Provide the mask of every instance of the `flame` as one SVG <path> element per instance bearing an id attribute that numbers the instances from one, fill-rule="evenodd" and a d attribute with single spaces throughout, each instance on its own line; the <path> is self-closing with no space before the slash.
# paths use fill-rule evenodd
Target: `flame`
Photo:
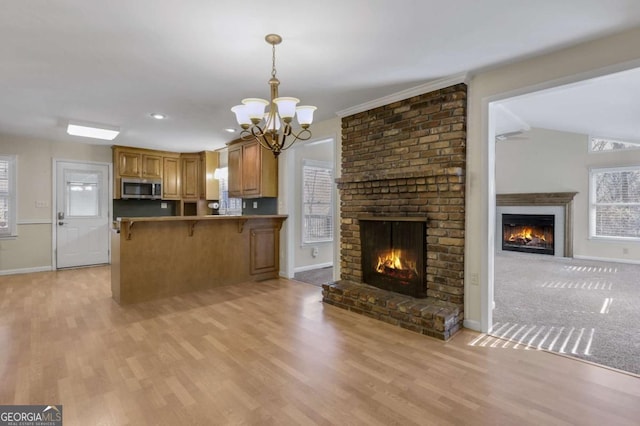
<path id="1" fill-rule="evenodd" d="M 536 238 L 542 241 L 546 242 L 544 235 L 540 234 L 534 234 L 534 230 L 529 227 L 525 227 L 519 232 L 513 233 L 509 235 L 508 241 L 513 242 L 519 239 L 522 240 L 526 240 L 530 241 Z"/>
<path id="2" fill-rule="evenodd" d="M 402 252 L 399 250 L 391 250 L 391 251 L 382 255 L 378 257 L 378 263 L 377 261 L 376 271 L 382 273 L 386 267 L 388 269 L 404 270 L 408 270 L 410 269 L 415 270 L 416 267 L 415 262 L 410 262 L 406 260 L 403 263 L 402 256 Z"/>

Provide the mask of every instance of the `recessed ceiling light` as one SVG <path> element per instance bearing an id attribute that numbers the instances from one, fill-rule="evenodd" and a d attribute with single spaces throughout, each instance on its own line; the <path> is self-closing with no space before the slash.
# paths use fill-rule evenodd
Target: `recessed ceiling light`
<path id="1" fill-rule="evenodd" d="M 150 116 L 155 119 L 160 120 L 166 119 L 168 117 L 164 114 L 160 113 L 151 113 Z"/>
<path id="2" fill-rule="evenodd" d="M 70 121 L 67 128 L 67 133 L 71 135 L 106 140 L 113 140 L 119 134 L 120 130 L 119 128 L 115 127 Z"/>
<path id="3" fill-rule="evenodd" d="M 227 129 L 223 129 L 227 132 L 231 133 L 235 133 L 236 131 L 236 129 L 232 128 L 225 128 Z"/>

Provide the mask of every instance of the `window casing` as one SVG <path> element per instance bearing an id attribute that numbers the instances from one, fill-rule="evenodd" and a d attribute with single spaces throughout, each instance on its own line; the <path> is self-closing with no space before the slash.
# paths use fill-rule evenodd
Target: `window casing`
<path id="1" fill-rule="evenodd" d="M 311 160 L 303 160 L 302 165 L 302 244 L 305 245 L 323 242 L 328 242 L 333 241 L 333 227 L 334 219 L 333 217 L 334 189 L 333 169 L 331 163 Z"/>
<path id="2" fill-rule="evenodd" d="M 17 235 L 16 216 L 16 174 L 17 163 L 15 155 L 0 155 L 0 237 L 12 237 Z"/>
<path id="3" fill-rule="evenodd" d="M 631 167 L 605 168 L 590 169 L 590 238 L 618 239 L 640 241 L 640 165 Z"/>

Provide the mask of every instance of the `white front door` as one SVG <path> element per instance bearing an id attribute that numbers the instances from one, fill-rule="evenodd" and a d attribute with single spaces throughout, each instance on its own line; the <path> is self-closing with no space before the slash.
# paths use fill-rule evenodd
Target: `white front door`
<path id="1" fill-rule="evenodd" d="M 109 215 L 108 211 L 109 199 L 109 165 L 102 164 L 56 161 L 56 213 L 55 222 L 56 232 L 56 262 L 57 268 L 65 268 L 109 263 Z"/>

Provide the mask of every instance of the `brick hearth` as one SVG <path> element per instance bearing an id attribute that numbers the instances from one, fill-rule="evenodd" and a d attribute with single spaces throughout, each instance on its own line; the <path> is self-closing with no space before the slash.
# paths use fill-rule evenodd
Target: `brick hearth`
<path id="1" fill-rule="evenodd" d="M 419 299 L 380 289 L 368 285 L 342 281 L 329 284 L 323 284 L 323 302 L 410 330 L 441 339 L 446 340 L 459 330 L 460 325 L 458 319 L 459 311 L 458 307 L 445 307 L 434 304 L 428 299 Z"/>
<path id="2" fill-rule="evenodd" d="M 460 84 L 343 118 L 342 123 L 342 175 L 337 181 L 340 192 L 341 220 L 341 281 L 325 287 L 323 294 L 325 302 L 371 316 L 426 334 L 446 339 L 459 328 L 463 319 L 464 277 L 464 183 L 466 167 L 465 149 L 466 135 L 466 85 Z M 359 222 L 358 216 L 406 216 L 427 217 L 426 233 L 427 247 L 425 258 L 426 271 L 425 290 L 427 298 L 417 299 L 392 293 L 384 296 L 376 289 L 362 283 Z M 442 320 L 432 321 L 422 315 L 400 318 L 410 304 L 441 313 Z M 340 295 L 345 301 L 344 288 L 350 295 L 359 292 L 354 306 L 338 302 L 335 298 Z M 370 310 L 361 301 L 372 299 Z M 403 303 L 396 301 L 398 297 L 405 298 Z"/>

